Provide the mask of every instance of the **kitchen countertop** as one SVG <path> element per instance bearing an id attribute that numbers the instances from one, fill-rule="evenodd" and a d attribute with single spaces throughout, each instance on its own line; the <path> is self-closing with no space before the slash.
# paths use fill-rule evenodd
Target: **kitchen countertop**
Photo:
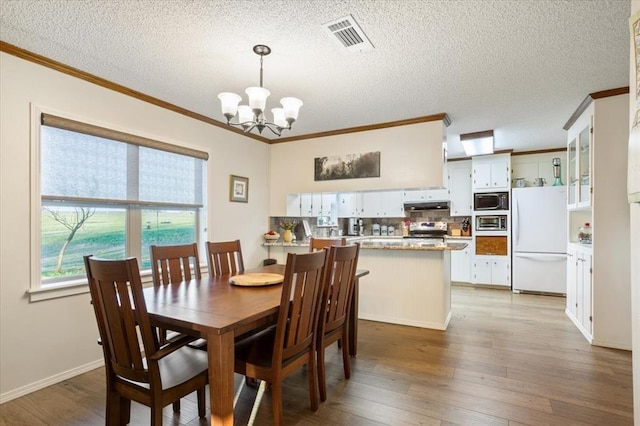
<path id="1" fill-rule="evenodd" d="M 460 240 L 460 242 L 450 242 L 436 243 L 425 241 L 425 239 L 415 238 L 389 237 L 359 237 L 355 238 L 349 238 L 348 241 L 360 241 L 362 249 L 402 250 L 446 251 L 453 251 L 462 250 L 467 247 L 467 243 L 463 241 L 472 239 L 469 237 L 447 237 L 446 240 Z M 286 243 L 279 241 L 274 242 L 267 242 L 263 243 L 264 246 L 273 247 L 308 247 L 308 241 Z"/>

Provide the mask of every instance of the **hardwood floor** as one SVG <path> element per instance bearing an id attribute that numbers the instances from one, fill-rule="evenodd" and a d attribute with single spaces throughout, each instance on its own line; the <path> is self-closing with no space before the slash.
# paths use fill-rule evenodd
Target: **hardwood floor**
<path id="1" fill-rule="evenodd" d="M 452 300 L 453 316 L 448 330 L 444 332 L 365 321 L 360 321 L 358 357 L 352 361 L 352 378 L 344 380 L 340 353 L 335 344 L 327 349 L 327 384 L 328 398 L 314 414 L 310 409 L 305 369 L 284 381 L 284 424 L 299 425 L 455 425 L 633 425 L 631 352 L 590 346 L 564 314 L 565 298 L 516 294 L 503 290 L 479 289 L 471 287 L 454 287 Z M 98 369 L 0 405 L 0 425 L 100 425 L 104 423 L 104 384 L 103 369 Z M 165 425 L 204 425 L 208 422 L 197 418 L 195 395 L 191 395 L 182 402 L 182 412 L 174 416 L 169 405 L 165 410 Z M 256 389 L 244 388 L 235 411 L 237 424 L 247 424 Z M 272 425 L 270 393 L 266 392 L 255 420 L 256 425 Z M 150 414 L 146 407 L 132 403 L 131 425 L 149 425 Z"/>

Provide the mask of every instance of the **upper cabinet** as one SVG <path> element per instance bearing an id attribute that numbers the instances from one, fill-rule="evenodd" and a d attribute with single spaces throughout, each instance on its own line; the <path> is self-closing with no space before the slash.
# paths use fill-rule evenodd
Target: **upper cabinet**
<path id="1" fill-rule="evenodd" d="M 349 192 L 347 193 L 339 193 L 337 197 L 338 209 L 338 218 L 357 217 L 362 217 L 363 199 L 363 193 L 359 192 Z"/>
<path id="2" fill-rule="evenodd" d="M 472 212 L 472 175 L 471 160 L 461 161 L 450 162 L 448 169 L 448 173 L 450 204 L 450 216 L 471 216 Z"/>
<path id="3" fill-rule="evenodd" d="M 361 216 L 369 218 L 381 218 L 386 217 L 391 218 L 404 217 L 403 191 L 372 191 L 370 192 L 364 192 L 362 197 L 363 207 Z"/>
<path id="4" fill-rule="evenodd" d="M 338 210 L 337 197 L 337 193 L 302 193 L 300 194 L 289 194 L 287 198 L 286 215 L 297 217 L 312 217 L 323 218 L 322 223 L 326 225 L 332 225 L 337 224 L 337 216 Z"/>
<path id="5" fill-rule="evenodd" d="M 403 191 L 403 203 L 419 202 L 440 201 L 449 201 L 449 193 L 448 189 L 444 188 L 439 188 L 437 189 L 421 189 L 409 190 Z"/>
<path id="6" fill-rule="evenodd" d="M 498 154 L 496 155 L 491 155 L 472 158 L 472 187 L 474 191 L 493 190 L 499 189 L 502 190 L 508 190 L 510 187 L 510 154 Z"/>
<path id="7" fill-rule="evenodd" d="M 568 171 L 567 182 L 569 186 L 568 191 L 568 208 L 582 208 L 591 206 L 591 148 L 592 126 L 591 115 L 586 122 L 579 123 L 584 127 L 575 133 L 568 143 Z"/>

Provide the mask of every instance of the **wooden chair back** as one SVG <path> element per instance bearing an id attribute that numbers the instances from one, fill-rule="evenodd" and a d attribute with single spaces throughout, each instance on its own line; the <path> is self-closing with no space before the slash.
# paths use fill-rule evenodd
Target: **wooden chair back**
<path id="1" fill-rule="evenodd" d="M 233 275 L 244 272 L 244 266 L 240 242 L 240 240 L 234 241 L 218 242 L 207 242 L 207 259 L 210 276 Z"/>
<path id="2" fill-rule="evenodd" d="M 282 287 L 282 295 L 277 325 L 276 337 L 273 355 L 273 365 L 280 365 L 293 358 L 297 357 L 302 353 L 315 349 L 315 335 L 317 328 L 319 313 L 319 305 L 322 293 L 324 268 L 326 257 L 326 250 L 313 253 L 301 254 L 288 253 L 284 279 Z"/>
<path id="3" fill-rule="evenodd" d="M 160 246 L 154 245 L 150 246 L 152 267 L 152 272 L 153 282 L 155 286 L 189 280 L 193 278 L 200 279 L 201 275 L 197 243 L 192 244 L 165 246 Z"/>
<path id="4" fill-rule="evenodd" d="M 342 246 L 346 245 L 346 238 L 317 238 L 311 237 L 309 240 L 309 251 L 311 252 L 324 249 L 324 248 L 328 248 L 332 246 Z"/>
<path id="5" fill-rule="evenodd" d="M 320 401 L 326 400 L 326 383 L 324 357 L 324 349 L 339 339 L 342 345 L 343 366 L 346 379 L 350 378 L 351 372 L 349 354 L 348 323 L 349 310 L 354 291 L 355 277 L 359 255 L 360 243 L 346 246 L 330 246 L 327 258 L 324 276 L 325 283 L 323 288 L 317 337 L 318 370 Z"/>
<path id="6" fill-rule="evenodd" d="M 94 309 L 108 368 L 117 375 L 136 382 L 149 383 L 153 380 L 150 376 L 159 372 L 151 372 L 143 361 L 144 357 L 141 346 L 146 354 L 154 354 L 159 348 L 159 343 L 150 323 L 142 290 L 142 286 L 137 261 L 134 257 L 124 260 L 101 260 L 85 255 L 85 266 Z"/>

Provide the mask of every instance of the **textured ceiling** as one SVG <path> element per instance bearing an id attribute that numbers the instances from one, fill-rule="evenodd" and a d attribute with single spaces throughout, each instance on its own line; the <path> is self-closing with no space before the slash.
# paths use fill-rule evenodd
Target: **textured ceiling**
<path id="1" fill-rule="evenodd" d="M 216 94 L 228 90 L 244 95 L 244 88 L 258 84 L 259 58 L 251 51 L 254 44 L 268 44 L 273 53 L 264 59 L 264 86 L 272 92 L 267 107 L 274 107 L 282 96 L 295 96 L 305 101 L 293 130 L 282 136 L 295 136 L 436 114 L 446 112 L 453 122 L 447 131 L 450 157 L 464 157 L 458 134 L 494 129 L 497 149 L 521 151 L 563 147 L 567 137 L 562 127 L 587 94 L 628 85 L 629 49 L 628 22 L 631 2 L 624 0 L 532 0 L 418 1 L 330 0 L 234 1 L 196 0 L 131 0 L 52 1 L 1 0 L 0 5 L 0 40 L 223 122 Z M 351 14 L 376 48 L 368 52 L 348 53 L 325 33 L 322 24 Z"/>

